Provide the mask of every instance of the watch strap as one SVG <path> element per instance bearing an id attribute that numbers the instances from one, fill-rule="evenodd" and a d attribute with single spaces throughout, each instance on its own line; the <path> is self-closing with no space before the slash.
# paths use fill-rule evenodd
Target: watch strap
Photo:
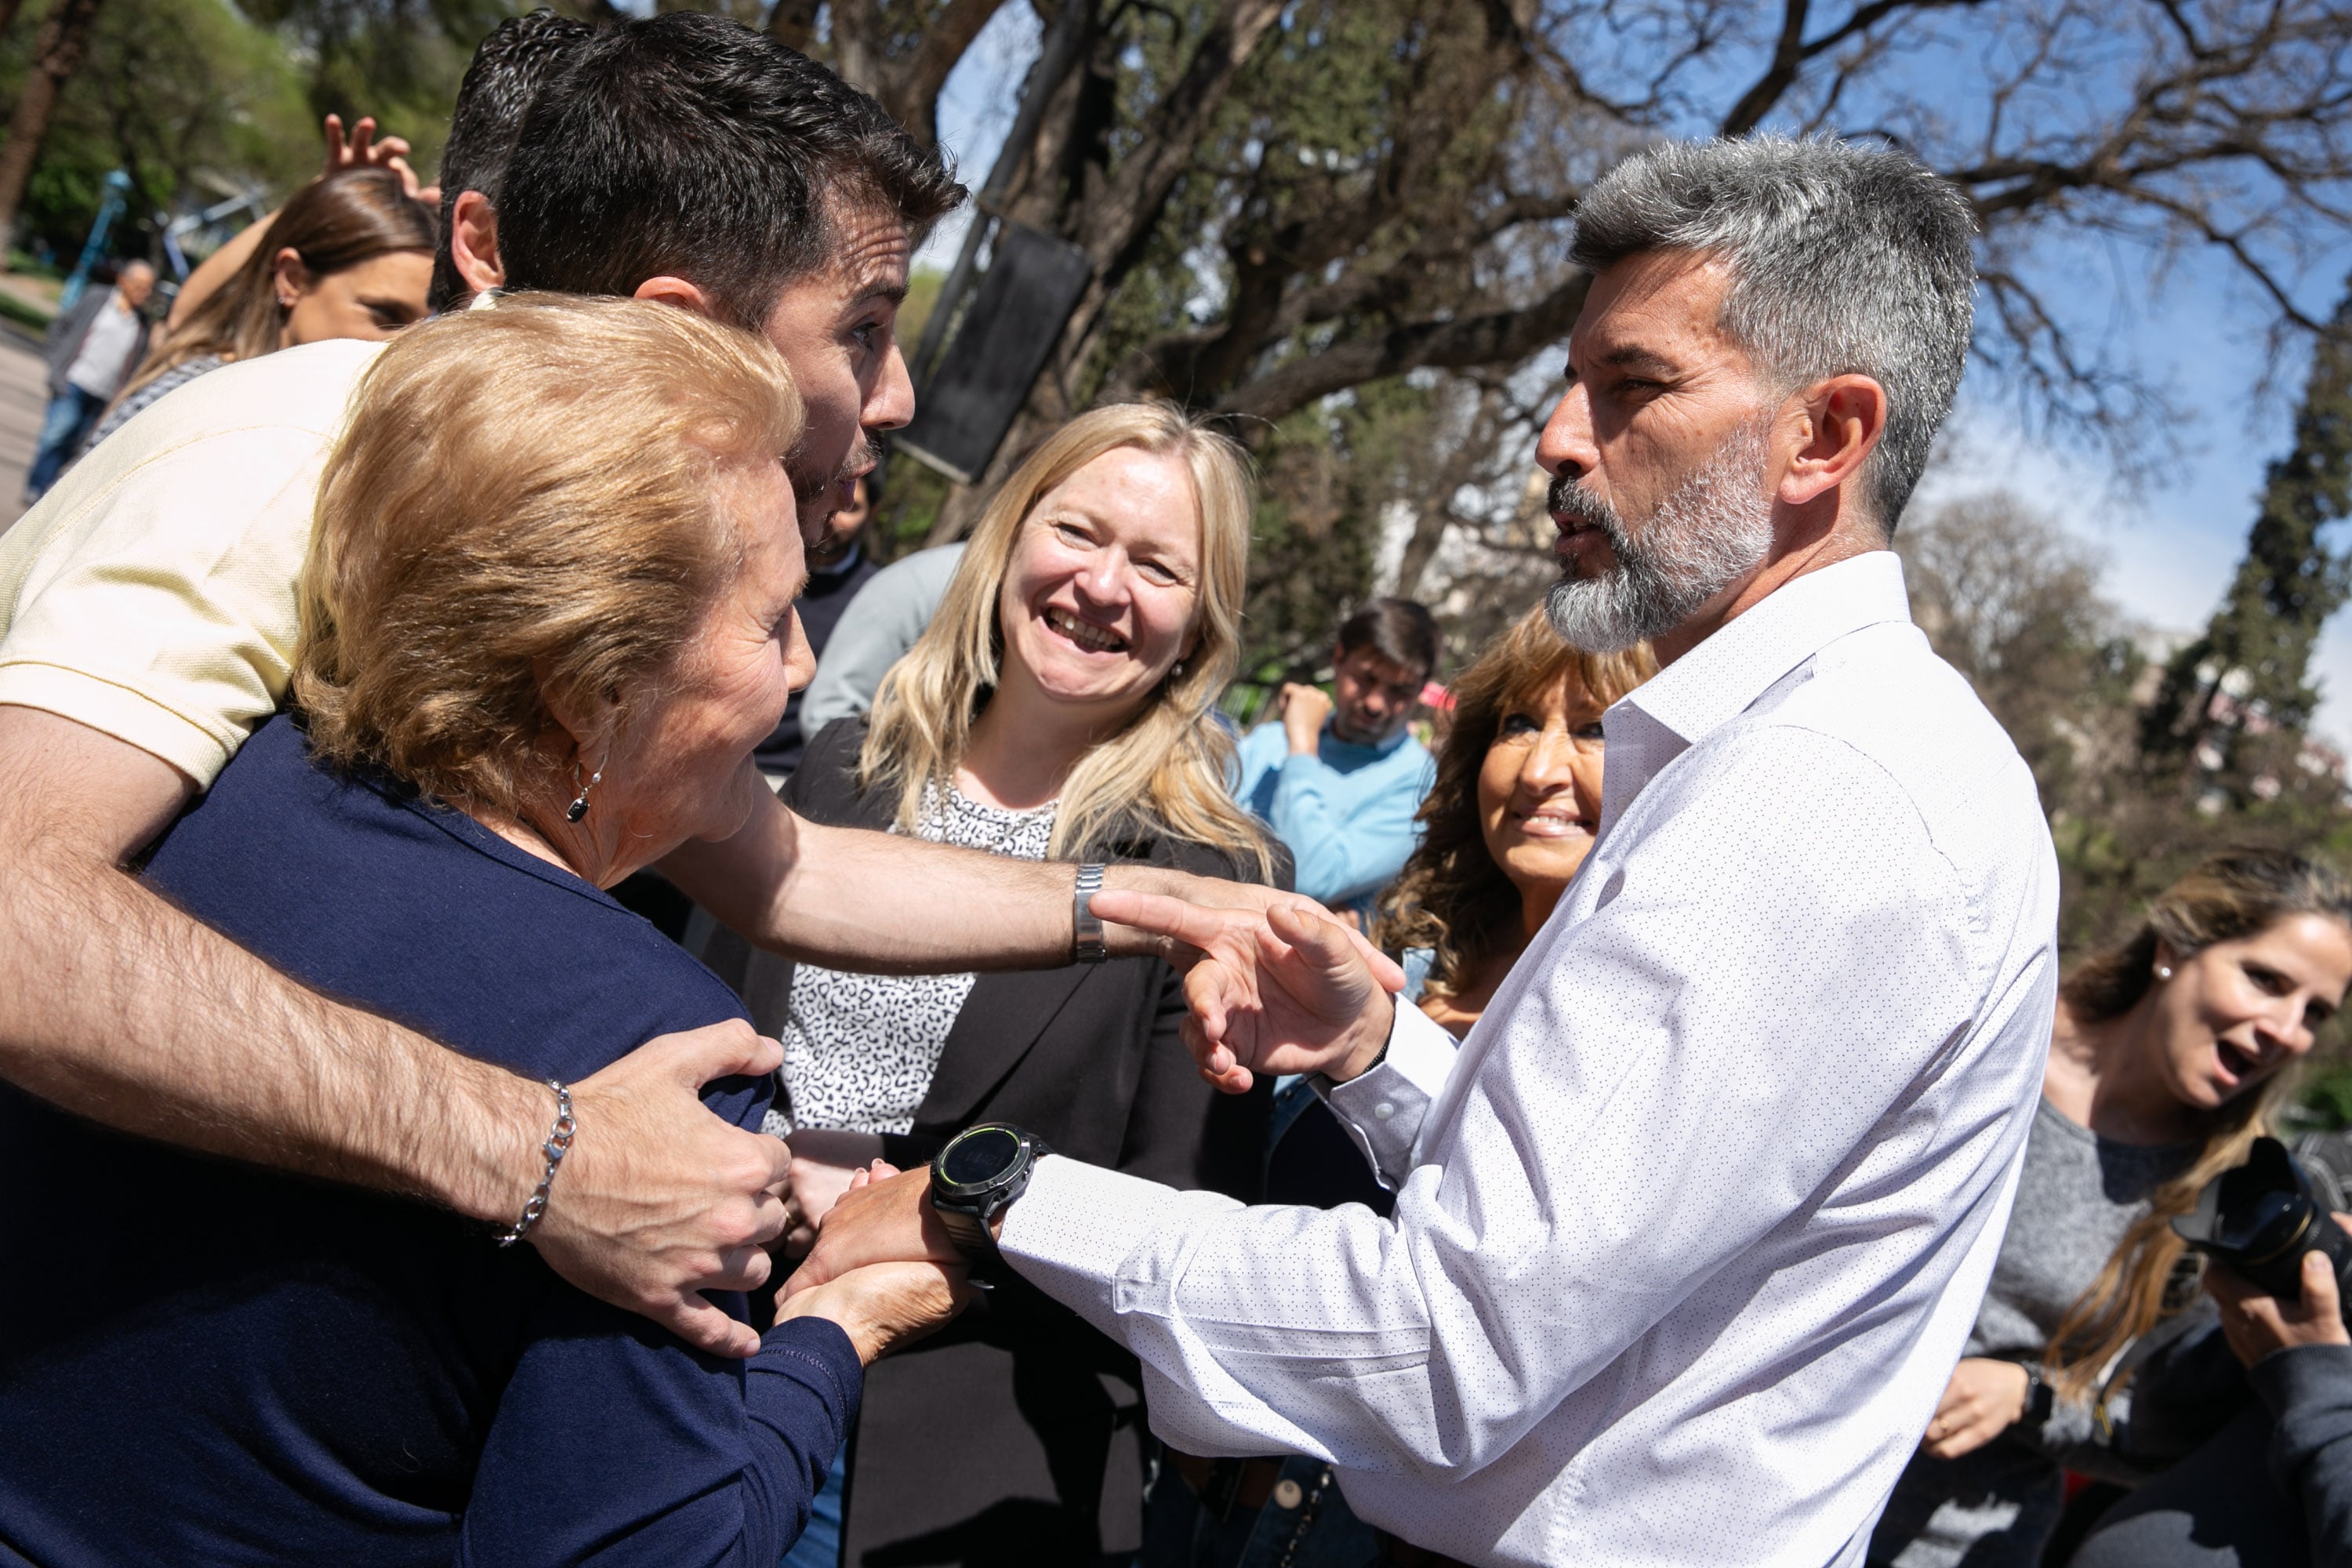
<path id="1" fill-rule="evenodd" d="M 1101 864 L 1085 864 L 1078 868 L 1074 894 L 1074 920 L 1073 961 L 1081 963 L 1099 963 L 1108 957 L 1103 922 L 1090 911 L 1091 898 L 1102 889 L 1105 868 Z"/>
<path id="2" fill-rule="evenodd" d="M 951 1242 L 967 1259 L 980 1261 L 993 1258 L 997 1250 L 986 1221 L 971 1212 L 940 1205 L 935 1202 L 934 1208 Z"/>

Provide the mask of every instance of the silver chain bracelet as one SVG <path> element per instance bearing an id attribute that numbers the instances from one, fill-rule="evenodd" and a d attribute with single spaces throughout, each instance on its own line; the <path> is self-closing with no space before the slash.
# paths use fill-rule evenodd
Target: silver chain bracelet
<path id="1" fill-rule="evenodd" d="M 556 1171 L 571 1147 L 577 1131 L 569 1089 L 562 1083 L 550 1079 L 546 1084 L 556 1095 L 558 1112 L 549 1136 L 540 1148 L 546 1160 L 544 1172 L 516 1225 L 497 1234 L 497 1244 L 504 1248 L 522 1240 L 546 1212 Z"/>

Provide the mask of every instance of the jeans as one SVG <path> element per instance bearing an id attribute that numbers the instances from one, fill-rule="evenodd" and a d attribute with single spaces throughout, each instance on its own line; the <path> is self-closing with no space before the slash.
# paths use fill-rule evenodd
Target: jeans
<path id="1" fill-rule="evenodd" d="M 1234 1509 L 1223 1520 L 1211 1513 L 1175 1468 L 1163 1462 L 1147 1500 L 1142 1568 L 1373 1568 L 1386 1558 L 1375 1532 L 1349 1510 L 1328 1467 L 1321 1460 L 1296 1456 L 1285 1459 L 1276 1493 L 1257 1511 Z"/>
<path id="2" fill-rule="evenodd" d="M 81 444 L 103 411 L 109 400 L 69 384 L 47 406 L 35 458 L 26 478 L 25 503 L 33 504 L 53 485 L 61 470 L 77 454 Z"/>
<path id="3" fill-rule="evenodd" d="M 806 1526 L 783 1557 L 782 1568 L 840 1568 L 848 1445 L 845 1440 L 819 1491 L 814 1496 Z"/>

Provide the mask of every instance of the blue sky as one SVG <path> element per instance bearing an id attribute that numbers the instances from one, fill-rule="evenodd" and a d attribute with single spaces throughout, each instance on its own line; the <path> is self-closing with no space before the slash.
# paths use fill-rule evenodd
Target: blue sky
<path id="1" fill-rule="evenodd" d="M 2286 448 L 2305 367 L 2301 357 L 2276 368 L 2267 396 L 2259 394 L 2268 364 L 2267 313 L 2253 291 L 2218 254 L 2189 253 L 2154 277 L 2137 255 L 2085 250 L 2080 315 L 2093 341 L 2161 384 L 2183 416 L 2168 433 L 2173 451 L 2149 481 L 2126 489 L 2103 454 L 2021 427 L 2012 391 L 1979 365 L 1969 372 L 1945 460 L 1922 489 L 1922 501 L 2005 487 L 2050 514 L 2105 556 L 2106 592 L 2130 618 L 2158 631 L 2186 632 L 2202 626 L 2236 565 L 2266 464 Z M 1037 21 L 1027 5 L 1002 8 L 947 83 L 939 108 L 941 137 L 976 188 L 1010 126 L 1022 78 L 1039 44 Z M 2325 694 L 2317 728 L 2338 745 L 2352 750 L 2352 619 L 2339 616 L 2326 634 L 2316 668 Z M 2352 266 L 2352 235 L 2314 258 L 2301 277 L 2298 302 L 2308 315 L 2326 317 Z M 962 237 L 961 216 L 931 236 L 922 260 L 944 268 Z"/>

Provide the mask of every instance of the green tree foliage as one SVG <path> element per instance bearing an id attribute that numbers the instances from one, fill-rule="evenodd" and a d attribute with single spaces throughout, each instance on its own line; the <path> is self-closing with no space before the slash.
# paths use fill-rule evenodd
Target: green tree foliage
<path id="1" fill-rule="evenodd" d="M 304 63 L 303 89 L 313 118 L 333 111 L 350 121 L 362 114 L 373 114 L 385 128 L 409 139 L 420 171 L 436 163 L 457 90 L 476 44 L 503 17 L 531 7 L 519 0 L 236 0 L 246 16 L 275 31 L 291 46 L 291 57 Z"/>
<path id="2" fill-rule="evenodd" d="M 2221 811 L 2206 811 L 2177 789 L 2151 788 L 2139 751 L 2140 715 L 2162 672 L 2138 651 L 2142 635 L 2126 624 L 2099 589 L 2104 564 L 2044 516 L 2005 492 L 1960 500 L 1908 520 L 1897 538 L 1916 619 L 1938 654 L 1967 678 L 2032 768 L 2053 830 L 2062 877 L 2060 945 L 2068 961 L 2130 934 L 2150 898 L 2207 856 L 2230 846 L 2263 845 L 2342 858 L 2352 843 L 2332 779 Z"/>
<path id="3" fill-rule="evenodd" d="M 2352 284 L 2316 345 L 2290 451 L 2271 465 L 2244 555 L 2221 605 L 2200 637 L 2183 646 L 2168 663 L 2162 687 L 2145 714 L 2140 744 L 2158 775 L 2181 779 L 2209 810 L 2245 810 L 2258 803 L 2273 802 L 2306 781 L 2297 755 L 2319 696 L 2309 679 L 2310 657 L 2324 624 L 2352 592 L 2352 559 L 2322 540 L 2323 531 L 2352 511 Z"/>
<path id="4" fill-rule="evenodd" d="M 180 196 L 214 200 L 236 184 L 251 182 L 281 191 L 316 168 L 316 132 L 304 106 L 299 79 L 280 39 L 215 0 L 143 0 L 100 9 L 85 64 L 64 91 L 24 205 L 26 232 L 69 259 L 83 240 L 106 174 L 118 166 L 131 174 L 133 193 L 124 249 L 143 248 L 141 226 Z M 21 16 L 5 45 L 5 80 L 12 86 L 25 69 L 36 18 Z"/>

